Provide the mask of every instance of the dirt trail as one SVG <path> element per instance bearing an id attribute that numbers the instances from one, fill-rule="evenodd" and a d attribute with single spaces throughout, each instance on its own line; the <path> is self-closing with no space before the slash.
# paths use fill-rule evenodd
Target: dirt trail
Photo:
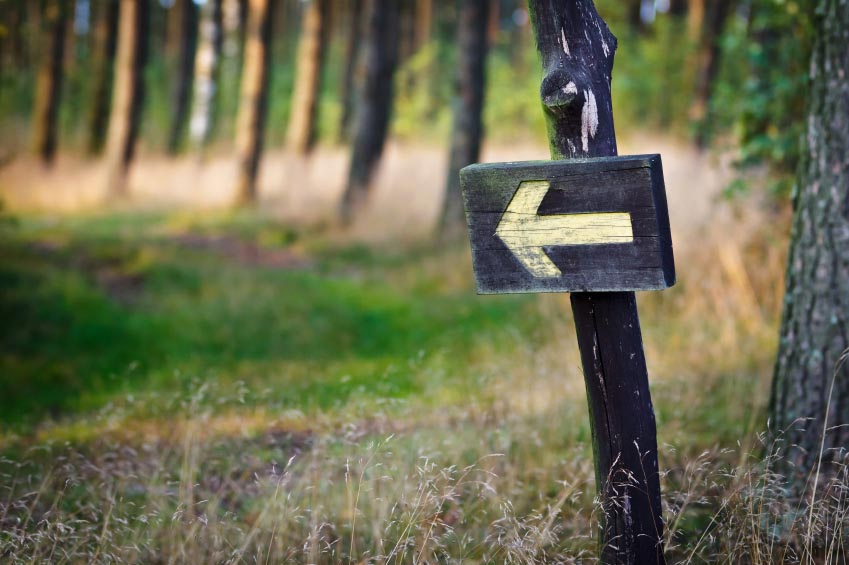
<path id="1" fill-rule="evenodd" d="M 415 239 L 427 234 L 432 228 L 439 212 L 445 180 L 446 152 L 442 147 L 393 143 L 389 145 L 378 174 L 371 208 L 353 229 L 355 235 L 368 240 Z M 714 157 L 699 153 L 687 145 L 662 137 L 634 136 L 621 142 L 620 153 L 662 153 L 674 240 L 679 247 L 706 230 L 715 231 L 731 219 L 726 206 L 717 202 L 717 197 L 733 176 L 731 168 Z M 302 161 L 279 150 L 267 151 L 262 164 L 259 188 L 261 209 L 284 220 L 309 224 L 333 222 L 348 166 L 349 153 L 344 147 L 320 149 L 310 160 Z M 131 170 L 130 182 L 132 201 L 120 205 L 139 208 L 214 209 L 226 208 L 233 199 L 237 166 L 231 157 L 218 157 L 203 161 L 189 157 L 170 159 L 163 156 L 142 155 Z M 105 203 L 105 178 L 101 163 L 64 157 L 50 170 L 31 160 L 20 159 L 0 169 L 0 197 L 10 210 L 67 213 L 96 209 Z M 548 158 L 547 146 L 526 145 L 488 145 L 481 160 L 489 162 Z"/>

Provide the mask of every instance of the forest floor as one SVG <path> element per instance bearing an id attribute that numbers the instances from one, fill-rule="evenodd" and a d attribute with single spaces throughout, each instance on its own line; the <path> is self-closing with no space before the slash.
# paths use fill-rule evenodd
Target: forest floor
<path id="1" fill-rule="evenodd" d="M 566 295 L 475 296 L 467 244 L 463 237 L 439 244 L 426 237 L 436 213 L 444 161 L 435 150 L 392 146 L 380 175 L 375 210 L 353 235 L 325 226 L 345 168 L 341 152 L 318 153 L 297 176 L 270 152 L 261 186 L 288 179 L 289 190 L 264 188 L 260 211 L 227 212 L 225 183 L 213 172 L 194 175 L 192 163 L 142 160 L 134 175 L 135 202 L 96 211 L 96 200 L 53 198 L 59 186 L 89 186 L 95 168 L 61 161 L 54 172 L 28 172 L 14 162 L 0 172 L 3 197 L 12 211 L 0 224 L 0 558 L 21 561 L 336 562 L 438 561 L 499 562 L 565 561 L 594 555 L 596 515 L 587 411 L 575 336 Z M 786 210 L 769 216 L 750 200 L 733 203 L 716 199 L 731 175 L 706 157 L 661 143 L 647 149 L 663 152 L 676 249 L 677 285 L 662 293 L 640 293 L 639 303 L 658 425 L 669 550 L 673 561 L 706 562 L 725 555 L 764 563 L 787 546 L 775 546 L 773 526 L 789 521 L 762 462 L 773 453 L 761 444 L 781 299 L 787 223 Z M 488 150 L 486 159 L 545 157 L 538 147 L 521 150 Z M 316 212 L 313 220 L 292 221 L 297 207 Z M 201 194 L 207 206 L 188 206 L 192 194 Z"/>

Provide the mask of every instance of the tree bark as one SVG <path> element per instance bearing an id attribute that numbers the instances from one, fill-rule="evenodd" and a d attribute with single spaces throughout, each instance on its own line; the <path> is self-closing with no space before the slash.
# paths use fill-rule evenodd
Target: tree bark
<path id="1" fill-rule="evenodd" d="M 254 202 L 257 197 L 256 181 L 261 156 L 267 107 L 267 97 L 270 55 L 271 17 L 272 0 L 250 0 L 247 14 L 245 48 L 242 76 L 240 105 L 237 119 L 236 146 L 239 168 L 236 190 L 237 194 L 237 204 L 242 205 Z"/>
<path id="2" fill-rule="evenodd" d="M 361 41 L 363 0 L 351 0 L 349 18 L 349 28 L 346 40 L 343 77 L 340 86 L 340 97 L 342 104 L 339 127 L 339 141 L 346 141 L 350 138 L 351 118 L 353 114 L 355 89 L 354 81 L 357 64 L 360 41 Z"/>
<path id="3" fill-rule="evenodd" d="M 108 135 L 106 160 L 108 192 L 113 198 L 127 196 L 126 175 L 134 154 L 139 128 L 144 96 L 144 69 L 147 57 L 147 44 L 149 8 L 149 0 L 121 0 L 120 11 L 113 100 Z"/>
<path id="4" fill-rule="evenodd" d="M 23 0 L 16 0 L 12 2 L 7 2 L 4 8 L 3 16 L 7 22 L 8 28 L 6 34 L 0 38 L 0 48 L 2 48 L 2 54 L 0 61 L 2 71 L 15 70 L 26 68 L 28 60 L 25 37 L 26 32 L 27 16 L 27 6 Z"/>
<path id="5" fill-rule="evenodd" d="M 690 117 L 697 124 L 696 143 L 699 148 L 705 148 L 709 144 L 711 135 L 710 122 L 710 103 L 719 69 L 721 49 L 721 41 L 726 22 L 733 6 L 733 0 L 716 0 L 707 5 L 707 11 L 704 18 L 698 54 L 698 62 L 699 74 L 697 78 L 697 86 L 690 112 Z"/>
<path id="6" fill-rule="evenodd" d="M 198 8 L 194 0 L 178 0 L 171 8 L 174 12 L 171 16 L 178 20 L 177 40 L 178 46 L 177 61 L 173 86 L 172 101 L 173 112 L 171 121 L 167 147 L 168 154 L 173 155 L 177 154 L 180 149 L 187 127 L 190 109 L 190 104 L 194 75 L 194 68 L 198 26 Z"/>
<path id="7" fill-rule="evenodd" d="M 397 64 L 399 37 L 399 0 L 373 0 L 369 26 L 369 35 L 366 51 L 365 75 L 357 114 L 356 129 L 348 182 L 343 197 L 340 210 L 342 221 L 347 223 L 365 207 L 373 175 L 382 153 L 389 127 L 394 95 L 394 75 Z"/>
<path id="8" fill-rule="evenodd" d="M 287 144 L 289 149 L 301 155 L 309 155 L 316 141 L 319 100 L 329 26 L 330 4 L 329 0 L 311 0 L 304 9 L 302 29 L 297 58 L 297 73 L 287 136 Z"/>
<path id="9" fill-rule="evenodd" d="M 828 475 L 836 471 L 836 463 L 845 462 L 849 440 L 849 363 L 840 363 L 849 348 L 849 160 L 849 51 L 846 47 L 849 24 L 849 3 L 838 0 L 821 0 L 817 11 L 815 39 L 810 68 L 811 81 L 806 146 L 799 169 L 797 186 L 793 199 L 794 214 L 786 278 L 786 295 L 770 405 L 771 427 L 788 448 L 779 467 L 788 475 L 792 494 L 815 500 L 811 478 L 818 470 Z"/>
<path id="10" fill-rule="evenodd" d="M 200 151 L 210 142 L 215 122 L 219 87 L 220 67 L 223 45 L 223 0 L 207 0 L 200 10 L 199 41 L 194 64 L 194 96 L 191 119 L 189 125 L 189 132 L 192 145 Z"/>
<path id="11" fill-rule="evenodd" d="M 692 43 L 694 44 L 698 42 L 704 25 L 705 9 L 705 0 L 688 0 L 687 25 L 688 35 Z"/>
<path id="12" fill-rule="evenodd" d="M 635 296 L 633 292 L 610 292 L 606 293 L 572 293 L 571 300 L 583 366 L 590 414 L 597 485 L 601 506 L 599 543 L 602 562 L 636 564 L 663 563 L 663 529 L 657 454 L 656 431 Z M 547 121 L 552 158 L 557 159 L 612 156 L 617 154 L 611 99 L 610 81 L 617 41 L 596 11 L 592 0 L 529 0 L 530 11 L 543 66 L 540 94 Z"/>
<path id="13" fill-rule="evenodd" d="M 457 35 L 458 55 L 458 63 L 455 81 L 454 122 L 451 137 L 448 172 L 440 228 L 455 227 L 464 223 L 463 207 L 459 182 L 459 172 L 461 168 L 478 161 L 483 134 L 483 123 L 482 116 L 484 103 L 486 58 L 488 47 L 488 33 L 487 26 L 490 0 L 463 0 L 460 10 Z"/>
<path id="14" fill-rule="evenodd" d="M 111 106 L 111 97 L 118 29 L 119 0 L 105 0 L 100 3 L 96 22 L 93 30 L 93 87 L 88 119 L 88 153 L 92 155 L 101 154 L 105 142 Z"/>
<path id="15" fill-rule="evenodd" d="M 681 17 L 685 16 L 688 12 L 688 0 L 671 0 L 669 6 L 669 15 L 676 17 Z"/>
<path id="16" fill-rule="evenodd" d="M 37 92 L 35 102 L 34 141 L 35 150 L 44 164 L 49 165 L 53 162 L 57 146 L 58 124 L 58 116 L 63 80 L 63 66 L 68 18 L 68 8 L 66 0 L 51 0 L 45 7 L 45 31 L 47 48 L 43 54 L 37 81 Z"/>
<path id="17" fill-rule="evenodd" d="M 433 18 L 433 0 L 416 0 L 415 35 L 415 42 L 414 51 L 416 52 L 426 45 L 430 41 Z"/>

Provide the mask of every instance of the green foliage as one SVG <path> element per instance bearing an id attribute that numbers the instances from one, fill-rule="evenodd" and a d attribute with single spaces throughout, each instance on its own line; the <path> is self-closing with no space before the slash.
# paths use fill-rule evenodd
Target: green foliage
<path id="1" fill-rule="evenodd" d="M 766 164 L 771 174 L 770 190 L 774 195 L 786 197 L 794 181 L 806 121 L 809 59 L 813 37 L 812 17 L 815 2 L 811 0 L 754 0 L 746 19 L 738 18 L 729 28 L 725 38 L 724 51 L 726 74 L 720 83 L 713 103 L 720 118 L 735 125 L 740 144 L 739 164 L 743 167 Z M 728 72 L 728 68 L 737 66 L 736 71 Z"/>
<path id="2" fill-rule="evenodd" d="M 695 46 L 689 38 L 685 28 L 685 20 L 662 13 L 652 25 L 650 34 L 641 36 L 629 33 L 623 22 L 618 25 L 612 24 L 612 28 L 619 38 L 619 46 L 616 55 L 612 86 L 612 92 L 617 129 L 623 133 L 643 129 L 652 129 L 674 132 L 683 137 L 692 134 L 688 115 L 694 94 L 697 67 L 694 63 Z"/>

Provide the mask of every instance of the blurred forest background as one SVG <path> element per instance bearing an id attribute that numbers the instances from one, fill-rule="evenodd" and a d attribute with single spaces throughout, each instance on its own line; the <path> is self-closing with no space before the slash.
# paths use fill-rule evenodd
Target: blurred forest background
<path id="1" fill-rule="evenodd" d="M 597 522 L 589 426 L 574 330 L 564 296 L 475 296 L 455 173 L 469 162 L 548 159 L 544 116 L 539 103 L 540 68 L 524 0 L 0 0 L 0 483 L 0 561 L 270 562 L 566 562 L 593 558 Z M 770 463 L 783 456 L 766 432 L 766 410 L 777 345 L 793 182 L 802 151 L 815 6 L 812 0 L 597 0 L 597 7 L 619 40 L 613 75 L 613 103 L 621 154 L 663 153 L 679 282 L 672 290 L 639 296 L 658 425 L 668 552 L 674 562 L 788 562 L 845 551 L 846 485 L 814 515 L 785 500 Z"/>

